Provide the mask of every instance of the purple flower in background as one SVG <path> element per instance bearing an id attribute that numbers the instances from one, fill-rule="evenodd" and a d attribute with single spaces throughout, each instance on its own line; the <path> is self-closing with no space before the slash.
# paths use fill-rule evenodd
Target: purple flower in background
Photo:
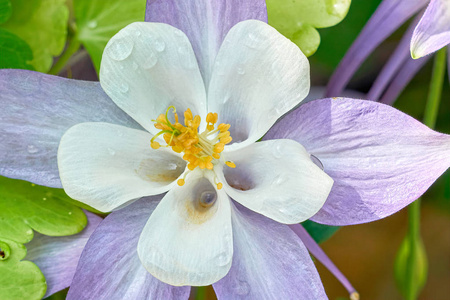
<path id="1" fill-rule="evenodd" d="M 411 42 L 411 54 L 413 58 L 419 58 L 434 52 L 449 44 L 450 42 L 450 1 L 446 0 L 431 0 L 426 10 L 414 31 Z"/>
<path id="2" fill-rule="evenodd" d="M 213 286 L 219 299 L 326 299 L 320 279 L 304 245 L 291 228 L 266 217 L 263 209 L 248 209 L 236 203 L 268 191 L 276 191 L 273 201 L 278 201 L 287 195 L 292 204 L 302 195 L 291 195 L 292 190 L 280 191 L 285 182 L 295 178 L 296 172 L 277 173 L 282 166 L 291 164 L 299 153 L 285 154 L 289 146 L 278 140 L 287 139 L 320 161 L 324 170 L 334 181 L 329 197 L 312 220 L 331 225 L 350 225 L 377 220 L 395 212 L 417 199 L 450 165 L 450 137 L 433 131 L 412 118 L 386 105 L 365 101 L 341 98 L 310 101 L 288 114 L 270 129 L 263 141 L 250 146 L 272 143 L 277 166 L 270 169 L 264 156 L 254 151 L 236 151 L 236 165 L 222 181 L 233 201 L 225 194 L 220 202 L 229 205 L 229 213 L 221 215 L 219 210 L 211 211 L 217 218 L 228 219 L 230 234 L 215 236 L 217 226 L 205 227 L 184 223 L 187 210 L 167 208 L 166 223 L 157 222 L 152 229 L 166 244 L 166 252 L 157 251 L 158 240 L 147 240 L 150 263 L 144 267 L 137 252 L 142 230 L 163 206 L 166 195 L 156 196 L 142 185 L 142 175 L 160 175 L 148 173 L 162 164 L 173 170 L 172 161 L 147 156 L 144 164 L 136 157 L 140 148 L 130 140 L 128 133 L 147 135 L 141 127 L 151 130 L 151 119 L 164 112 L 169 105 L 191 103 L 199 107 L 203 97 L 198 97 L 198 82 L 202 82 L 209 111 L 209 93 L 215 93 L 222 104 L 219 118 L 227 115 L 232 137 L 242 141 L 254 133 L 254 119 L 267 121 L 255 135 L 255 141 L 286 111 L 302 100 L 296 86 L 276 79 L 291 74 L 288 82 L 299 82 L 295 63 L 281 55 L 286 47 L 282 38 L 273 44 L 260 36 L 268 26 L 264 24 L 236 40 L 230 39 L 235 24 L 248 19 L 266 20 L 265 2 L 261 0 L 245 1 L 148 1 L 146 21 L 165 23 L 177 28 L 187 35 L 194 51 L 171 42 L 187 39 L 182 33 L 164 24 L 139 24 L 146 28 L 169 28 L 172 34 L 167 36 L 163 30 L 149 36 L 133 24 L 114 37 L 103 57 L 111 56 L 102 68 L 101 80 L 106 94 L 98 83 L 70 80 L 28 71 L 0 70 L 0 136 L 3 142 L 0 146 L 0 174 L 54 187 L 61 187 L 56 156 L 61 137 L 70 128 L 105 127 L 105 123 L 115 124 L 107 139 L 103 133 L 93 140 L 90 131 L 81 131 L 73 141 L 61 147 L 85 148 L 86 153 L 98 151 L 97 161 L 86 157 L 78 172 L 81 180 L 86 180 L 94 171 L 101 170 L 101 177 L 90 179 L 108 183 L 115 179 L 110 197 L 121 195 L 116 192 L 136 187 L 139 194 L 128 194 L 108 209 L 117 208 L 95 230 L 83 251 L 67 299 L 188 299 L 190 287 L 174 287 L 155 278 L 146 269 L 158 276 L 162 272 L 192 283 L 199 279 L 218 280 Z M 206 261 L 219 241 L 227 247 L 232 247 L 232 263 L 220 256 Z M 176 186 L 176 177 L 147 176 L 145 183 L 151 186 L 168 181 L 173 190 L 182 191 L 183 186 Z M 188 271 L 179 265 L 157 265 L 167 258 L 177 261 L 195 262 Z M 80 192 L 91 193 L 87 198 L 94 199 L 98 191 L 86 189 L 92 182 L 76 185 Z M 272 101 L 273 112 L 260 111 L 265 97 Z M 222 49 L 239 50 L 225 61 L 220 60 Z M 150 135 L 143 153 L 154 155 L 162 150 L 150 149 Z M 252 64 L 259 54 L 270 54 L 265 63 Z M 291 207 L 277 206 L 280 213 L 289 214 Z M 192 235 L 200 248 L 189 248 Z M 262 24 L 255 21 L 239 23 L 240 28 L 246 24 Z M 59 157 L 62 164 L 74 159 Z M 123 150 L 119 152 L 117 141 L 122 141 Z M 127 66 L 114 61 L 120 61 L 129 59 Z M 239 186 L 228 181 L 237 177 Z M 275 67 L 284 65 L 283 74 Z M 284 95 L 277 102 L 273 99 L 278 95 Z M 148 90 L 142 90 L 143 83 L 148 84 Z M 239 164 L 239 154 L 246 158 Z M 124 94 L 133 95 L 129 100 Z M 128 206 L 119 210 L 121 204 Z"/>
<path id="3" fill-rule="evenodd" d="M 326 96 L 337 96 L 341 95 L 346 85 L 367 57 L 388 37 L 403 24 L 409 20 L 412 16 L 416 15 L 399 44 L 383 68 L 368 92 L 365 98 L 387 104 L 392 104 L 407 85 L 428 60 L 430 56 L 421 57 L 443 47 L 450 42 L 450 14 L 449 1 L 445 0 L 391 0 L 383 0 L 363 29 L 342 60 L 328 83 Z M 429 4 L 424 14 L 420 13 Z M 423 57 L 414 61 L 411 55 L 415 58 Z"/>

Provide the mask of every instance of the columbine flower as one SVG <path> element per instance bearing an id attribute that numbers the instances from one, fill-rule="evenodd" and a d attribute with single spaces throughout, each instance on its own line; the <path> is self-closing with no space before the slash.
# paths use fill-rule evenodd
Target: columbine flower
<path id="1" fill-rule="evenodd" d="M 270 130 L 265 138 L 271 140 L 255 143 L 279 117 L 300 102 L 306 93 L 308 83 L 307 64 L 298 49 L 268 26 L 256 21 L 243 22 L 228 30 L 240 21 L 253 18 L 266 21 L 264 1 L 166 1 L 148 1 L 147 21 L 166 23 L 179 29 L 163 24 L 133 24 L 116 35 L 105 50 L 101 71 L 101 85 L 119 108 L 103 92 L 98 84 L 69 80 L 26 71 L 0 70 L 0 117 L 0 170 L 1 174 L 60 188 L 56 158 L 56 150 L 61 137 L 68 128 L 60 144 L 59 160 L 62 180 L 69 193 L 104 210 L 116 209 L 98 227 L 89 240 L 80 259 L 67 299 L 172 299 L 188 298 L 190 287 L 175 287 L 159 281 L 147 271 L 173 284 L 204 284 L 224 277 L 212 285 L 219 299 L 322 299 L 326 297 L 317 272 L 303 243 L 285 223 L 296 222 L 313 214 L 316 221 L 332 225 L 354 224 L 376 220 L 396 212 L 420 196 L 449 166 L 450 137 L 435 132 L 397 110 L 381 104 L 351 99 L 325 99 L 308 102 L 290 113 Z M 331 181 L 309 158 L 317 158 L 335 182 L 325 205 L 320 207 Z M 233 140 L 220 152 L 217 145 L 228 141 L 225 128 Z M 189 37 L 196 59 L 188 42 L 182 31 Z M 155 195 L 170 190 L 164 197 Z M 199 127 L 194 115 L 200 115 Z"/>
<path id="2" fill-rule="evenodd" d="M 216 282 L 227 274 L 231 266 L 233 251 L 230 196 L 239 203 L 280 223 L 295 224 L 310 218 L 322 207 L 332 186 L 332 179 L 316 166 L 304 148 L 296 142 L 289 140 L 274 140 L 255 143 L 279 117 L 295 106 L 306 96 L 309 89 L 309 66 L 307 60 L 298 47 L 262 21 L 248 20 L 235 25 L 226 36 L 216 58 L 209 85 L 206 89 L 188 39 L 183 32 L 169 25 L 154 23 L 136 23 L 129 25 L 112 38 L 105 49 L 100 74 L 102 87 L 115 103 L 136 120 L 148 132 L 105 123 L 82 123 L 71 128 L 62 137 L 58 152 L 58 162 L 61 180 L 65 191 L 72 197 L 102 211 L 112 211 L 134 199 L 168 192 L 152 214 L 142 232 L 137 250 L 144 267 L 156 278 L 173 285 L 206 285 Z"/>
<path id="3" fill-rule="evenodd" d="M 450 42 L 450 13 L 449 2 L 445 0 L 383 0 L 363 29 L 342 60 L 328 83 L 326 96 L 340 96 L 347 84 L 363 62 L 374 50 L 380 44 L 411 17 L 417 15 L 408 28 L 399 44 L 385 65 L 373 84 L 365 98 L 387 104 L 392 104 L 407 85 L 428 60 L 430 56 L 423 56 L 439 49 Z M 423 15 L 419 12 L 428 5 L 428 7 Z M 416 58 L 423 57 L 415 60 L 410 57 Z"/>
<path id="4" fill-rule="evenodd" d="M 450 1 L 446 0 L 431 0 L 419 23 L 415 29 L 412 38 L 410 47 L 411 49 L 411 54 L 413 58 L 419 58 L 434 52 L 449 44 L 450 42 Z"/>

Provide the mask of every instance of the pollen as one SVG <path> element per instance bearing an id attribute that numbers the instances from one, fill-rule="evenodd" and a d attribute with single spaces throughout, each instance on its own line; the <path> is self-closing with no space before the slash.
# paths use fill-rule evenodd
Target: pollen
<path id="1" fill-rule="evenodd" d="M 170 106 L 165 113 L 158 116 L 156 120 L 153 120 L 155 128 L 161 130 L 151 140 L 151 148 L 158 149 L 161 147 L 170 147 L 175 153 L 183 153 L 183 159 L 188 162 L 187 167 L 190 172 L 197 168 L 214 171 L 214 166 L 220 162 L 221 154 L 224 149 L 226 144 L 229 144 L 232 140 L 229 130 L 230 124 L 221 123 L 216 126 L 219 118 L 217 113 L 208 113 L 206 117 L 206 130 L 199 134 L 199 129 L 201 121 L 201 117 L 197 115 L 194 116 L 192 112 L 189 108 L 184 112 L 184 125 L 179 123 L 179 119 L 174 106 Z M 162 145 L 154 139 L 162 136 L 167 145 Z M 172 108 L 175 122 L 171 122 L 168 115 Z M 224 163 L 229 167 L 234 168 L 237 166 L 232 162 L 228 161 Z M 186 173 L 184 178 L 177 181 L 179 186 L 183 186 L 185 182 Z M 219 182 L 216 188 L 221 189 L 223 184 Z"/>

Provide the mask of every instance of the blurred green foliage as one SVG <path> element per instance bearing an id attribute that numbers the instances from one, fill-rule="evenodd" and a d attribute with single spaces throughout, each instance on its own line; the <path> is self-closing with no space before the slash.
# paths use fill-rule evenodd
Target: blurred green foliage
<path id="1" fill-rule="evenodd" d="M 124 1 L 116 0 L 112 1 L 96 0 L 73 0 L 75 18 L 77 31 L 76 38 L 82 43 L 89 53 L 97 71 L 99 71 L 103 50 L 111 37 L 124 27 L 133 22 L 144 21 L 145 13 L 146 0 L 130 0 Z"/>
<path id="2" fill-rule="evenodd" d="M 320 35 L 316 28 L 323 28 L 333 26 L 342 21 L 347 14 L 351 0 L 266 0 L 268 15 L 268 21 L 270 25 L 274 27 L 298 46 L 307 57 L 315 53 L 320 43 Z"/>
<path id="3" fill-rule="evenodd" d="M 67 35 L 67 24 L 69 12 L 65 0 L 10 0 L 12 13 L 9 19 L 4 23 L 0 27 L 16 35 L 28 44 L 32 50 L 33 56 L 32 61 L 27 61 L 33 66 L 35 70 L 42 72 L 47 72 L 53 63 L 53 56 L 59 55 L 64 48 Z"/>

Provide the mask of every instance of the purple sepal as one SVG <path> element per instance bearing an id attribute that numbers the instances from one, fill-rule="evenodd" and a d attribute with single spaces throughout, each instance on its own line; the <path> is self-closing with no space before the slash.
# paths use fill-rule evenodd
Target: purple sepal
<path id="1" fill-rule="evenodd" d="M 319 159 L 324 167 L 324 171 L 334 179 L 334 185 L 324 207 L 311 219 L 317 222 L 332 225 L 348 225 L 374 221 L 393 214 L 421 196 L 428 188 L 450 165 L 450 136 L 433 131 L 415 119 L 387 105 L 369 101 L 341 98 L 329 98 L 308 102 L 289 114 L 270 130 L 264 139 L 278 139 L 283 138 L 294 139 L 304 146 L 307 151 Z"/>
<path id="2" fill-rule="evenodd" d="M 12 178 L 26 180 L 41 185 L 61 188 L 56 156 L 60 138 L 68 128 L 78 123 L 93 121 L 113 123 L 135 128 L 141 127 L 114 104 L 103 91 L 98 82 L 92 82 L 72 80 L 31 71 L 5 69 L 0 71 L 0 140 L 0 175 Z"/>
<path id="3" fill-rule="evenodd" d="M 206 86 L 208 86 L 213 64 L 217 53 L 223 40 L 229 29 L 239 22 L 249 19 L 255 19 L 267 22 L 267 14 L 266 5 L 264 0 L 248 0 L 246 1 L 238 0 L 147 0 L 147 4 L 145 20 L 149 22 L 159 22 L 169 24 L 183 31 L 188 37 L 193 47 Z"/>
<path id="4" fill-rule="evenodd" d="M 327 299 L 320 278 L 307 250 L 300 240 L 288 226 L 274 221 L 238 205 L 238 208 L 234 207 L 232 214 L 234 252 L 232 266 L 228 274 L 222 279 L 213 285 L 217 296 L 219 300 L 226 299 L 319 299 Z"/>
<path id="5" fill-rule="evenodd" d="M 89 238 L 102 219 L 94 214 L 89 212 L 85 212 L 88 218 L 88 224 L 81 232 L 75 235 L 60 237 L 53 237 L 40 234 L 36 232 L 32 241 L 26 245 L 27 249 L 27 253 L 26 260 L 30 260 L 37 265 L 44 275 L 47 283 L 47 290 L 44 298 L 45 298 L 67 287 L 71 284 L 81 253 Z"/>
<path id="6" fill-rule="evenodd" d="M 191 287 L 174 287 L 160 281 L 154 277 L 143 267 L 137 254 L 137 244 L 143 228 L 154 209 L 162 197 L 155 196 L 140 199 L 132 204 L 107 216 L 94 232 L 83 250 L 76 272 L 67 297 L 68 300 L 86 300 L 137 299 L 142 300 L 149 299 L 188 299 Z"/>

